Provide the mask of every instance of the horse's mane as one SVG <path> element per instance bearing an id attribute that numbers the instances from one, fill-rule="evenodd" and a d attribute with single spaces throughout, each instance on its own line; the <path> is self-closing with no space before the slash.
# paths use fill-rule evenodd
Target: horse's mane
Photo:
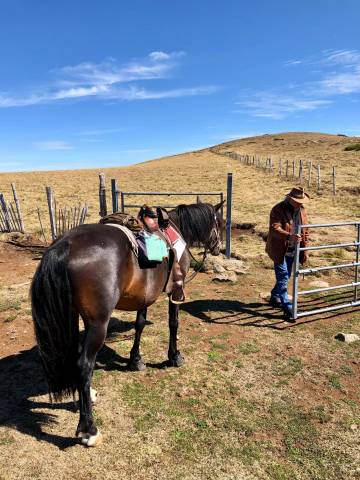
<path id="1" fill-rule="evenodd" d="M 183 205 L 185 204 L 178 205 L 175 209 L 170 211 L 169 214 L 170 219 L 177 224 L 182 234 L 184 239 L 189 246 L 197 242 L 204 243 L 208 240 L 210 232 L 215 223 L 215 211 L 212 205 L 205 203 L 197 203 L 199 204 Z"/>

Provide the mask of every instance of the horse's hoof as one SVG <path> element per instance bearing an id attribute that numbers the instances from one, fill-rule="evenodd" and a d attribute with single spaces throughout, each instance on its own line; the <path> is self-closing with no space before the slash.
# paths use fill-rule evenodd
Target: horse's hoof
<path id="1" fill-rule="evenodd" d="M 132 371 L 143 371 L 146 369 L 146 365 L 142 360 L 138 360 L 136 361 L 131 361 L 128 366 L 129 370 Z"/>
<path id="2" fill-rule="evenodd" d="M 80 432 L 81 443 L 85 446 L 90 447 L 94 447 L 98 446 L 102 443 L 103 439 L 103 437 L 99 430 L 98 430 L 96 434 L 92 435 L 88 434 L 84 435 Z"/>
<path id="3" fill-rule="evenodd" d="M 169 365 L 172 367 L 181 367 L 185 362 L 185 360 L 183 356 L 179 353 L 174 357 L 169 359 Z"/>
<path id="4" fill-rule="evenodd" d="M 91 387 L 90 388 L 90 397 L 93 404 L 95 404 L 97 401 L 98 395 L 97 390 L 96 390 Z"/>

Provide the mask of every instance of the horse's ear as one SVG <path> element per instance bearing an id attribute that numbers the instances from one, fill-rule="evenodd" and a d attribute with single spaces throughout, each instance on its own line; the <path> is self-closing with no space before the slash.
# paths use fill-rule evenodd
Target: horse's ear
<path id="1" fill-rule="evenodd" d="M 223 200 L 214 206 L 215 211 L 219 211 L 222 206 L 226 203 L 226 199 Z"/>

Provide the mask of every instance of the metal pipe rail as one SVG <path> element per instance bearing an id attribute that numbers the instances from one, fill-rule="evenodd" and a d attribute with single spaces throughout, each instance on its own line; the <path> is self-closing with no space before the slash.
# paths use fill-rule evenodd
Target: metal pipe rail
<path id="1" fill-rule="evenodd" d="M 351 242 L 327 245 L 322 245 L 306 247 L 300 247 L 300 244 L 296 244 L 295 248 L 293 270 L 293 295 L 292 318 L 295 319 L 309 315 L 318 314 L 341 309 L 360 305 L 360 300 L 358 300 L 358 288 L 360 285 L 359 277 L 360 255 L 360 220 L 353 222 L 344 222 L 329 224 L 306 224 L 304 225 L 298 224 L 296 232 L 300 236 L 302 228 L 323 228 L 352 226 L 356 226 L 356 241 Z M 336 248 L 346 248 L 348 247 L 357 247 L 354 249 L 355 255 L 355 260 L 350 263 L 302 269 L 299 268 L 299 263 L 300 252 L 307 251 L 311 251 Z M 348 284 L 337 285 L 333 286 L 308 290 L 299 291 L 298 286 L 299 274 L 312 274 L 320 271 L 336 269 L 350 268 L 355 267 L 354 277 L 354 281 Z M 302 312 L 298 312 L 298 297 L 323 292 L 336 290 L 346 288 L 354 288 L 354 294 L 353 301 L 341 304 L 306 311 Z"/>
<path id="2" fill-rule="evenodd" d="M 353 282 L 349 284 L 335 285 L 337 286 L 326 287 L 308 290 L 298 291 L 298 295 L 306 295 L 311 294 L 328 291 L 339 289 L 354 287 L 360 285 L 360 282 Z"/>
<path id="3" fill-rule="evenodd" d="M 125 195 L 130 196 L 145 196 L 143 195 L 150 196 L 192 196 L 196 195 L 209 196 L 218 196 L 222 195 L 222 192 L 169 192 L 121 192 Z"/>
<path id="4" fill-rule="evenodd" d="M 360 306 L 360 301 L 354 301 L 346 303 L 340 305 L 336 305 L 328 307 L 322 308 L 317 309 L 313 311 L 305 311 L 298 313 L 297 314 L 297 318 L 298 318 L 313 314 L 317 314 L 324 313 L 337 310 L 351 307 Z"/>
<path id="5" fill-rule="evenodd" d="M 175 208 L 179 205 L 167 205 L 161 204 L 163 205 L 153 205 L 153 207 L 171 208 Z M 126 207 L 129 208 L 139 208 L 143 206 L 143 204 L 126 204 Z"/>
<path id="6" fill-rule="evenodd" d="M 353 263 L 341 264 L 340 264 L 328 266 L 317 267 L 305 269 L 301 269 L 297 272 L 301 275 L 316 273 L 320 271 L 330 270 L 335 269 L 360 266 L 360 262 L 351 262 Z"/>
<path id="7" fill-rule="evenodd" d="M 304 228 L 321 228 L 336 227 L 345 226 L 360 225 L 360 221 L 353 221 L 351 222 L 344 222 L 328 224 L 305 224 L 300 227 Z"/>
<path id="8" fill-rule="evenodd" d="M 342 248 L 354 246 L 359 246 L 360 244 L 360 242 L 359 242 L 353 241 L 355 242 L 339 244 L 322 245 L 310 247 L 299 247 L 299 251 L 310 251 L 326 249 L 335 248 Z"/>

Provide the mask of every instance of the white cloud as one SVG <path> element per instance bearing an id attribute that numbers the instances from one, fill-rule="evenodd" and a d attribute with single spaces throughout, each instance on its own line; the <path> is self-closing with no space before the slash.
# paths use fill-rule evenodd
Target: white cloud
<path id="1" fill-rule="evenodd" d="M 0 92 L 0 108 L 26 106 L 59 101 L 87 98 L 112 99 L 132 101 L 137 100 L 156 99 L 211 94 L 218 90 L 216 86 L 198 86 L 186 88 L 180 88 L 165 90 L 148 90 L 134 83 L 167 78 L 174 69 L 178 66 L 180 58 L 184 56 L 183 51 L 167 53 L 162 51 L 153 51 L 145 58 L 138 60 L 134 60 L 125 64 L 120 64 L 113 59 L 109 59 L 100 63 L 84 62 L 77 65 L 63 67 L 52 72 L 58 78 L 46 88 L 41 88 L 41 93 L 35 90 L 29 95 L 15 94 Z"/>
<path id="2" fill-rule="evenodd" d="M 238 102 L 246 112 L 255 117 L 260 117 L 276 119 L 281 119 L 291 114 L 318 109 L 335 102 L 339 95 L 345 95 L 356 94 L 360 92 L 360 50 L 329 50 L 324 52 L 321 57 L 304 59 L 292 60 L 285 62 L 285 66 L 317 66 L 317 71 L 311 74 L 317 73 L 318 79 L 301 83 L 289 84 L 279 89 L 247 93 L 247 97 L 243 94 L 244 99 Z"/>
<path id="3" fill-rule="evenodd" d="M 152 60 L 157 61 L 168 60 L 170 57 L 171 56 L 167 53 L 160 51 L 154 51 L 150 53 L 149 56 Z"/>
<path id="4" fill-rule="evenodd" d="M 74 147 L 70 144 L 67 142 L 60 140 L 48 140 L 44 141 L 34 142 L 34 147 L 40 150 L 51 151 L 57 151 L 72 150 Z"/>
<path id="5" fill-rule="evenodd" d="M 109 98 L 125 100 L 129 101 L 140 100 L 162 99 L 169 98 L 174 98 L 190 96 L 207 95 L 214 93 L 220 89 L 214 86 L 206 86 L 187 88 L 164 90 L 157 91 L 153 90 L 147 90 L 147 89 L 134 86 L 131 87 L 127 89 L 114 90 L 108 97 Z"/>
<path id="6" fill-rule="evenodd" d="M 238 104 L 242 106 L 247 110 L 251 112 L 252 116 L 265 118 L 280 119 L 292 113 L 303 111 L 313 110 L 320 107 L 331 103 L 330 100 L 318 99 L 310 99 L 287 95 L 278 94 L 267 92 L 258 92 L 249 99 L 238 102 Z"/>
<path id="7" fill-rule="evenodd" d="M 284 63 L 285 66 L 293 66 L 302 64 L 304 62 L 301 60 L 289 60 Z"/>
<path id="8" fill-rule="evenodd" d="M 324 57 L 321 61 L 321 63 L 332 65 L 359 65 L 360 61 L 360 52 L 356 50 L 329 50 L 324 52 Z"/>
<path id="9" fill-rule="evenodd" d="M 98 129 L 94 128 L 94 129 L 85 130 L 75 133 L 76 136 L 83 136 L 87 137 L 106 135 L 125 131 L 127 129 L 124 127 L 115 127 L 117 128 L 102 129 Z"/>

